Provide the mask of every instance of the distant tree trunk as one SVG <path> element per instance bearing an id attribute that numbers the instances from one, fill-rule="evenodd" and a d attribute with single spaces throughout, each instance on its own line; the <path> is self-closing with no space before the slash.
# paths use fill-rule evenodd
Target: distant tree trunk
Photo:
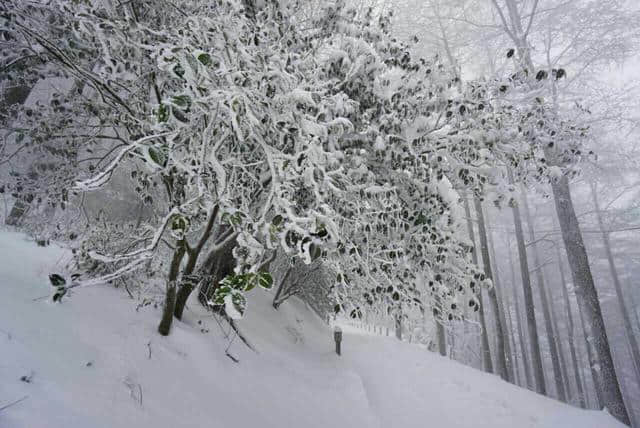
<path id="1" fill-rule="evenodd" d="M 530 364 L 528 356 L 526 339 L 522 327 L 522 319 L 517 292 L 515 270 L 511 250 L 511 243 L 509 239 L 508 248 L 509 246 L 508 257 L 510 269 L 512 289 L 514 306 L 517 323 L 518 334 L 521 350 L 526 382 L 525 387 L 535 389 L 535 384 L 532 379 Z M 513 349 L 516 350 L 515 344 Z"/>
<path id="2" fill-rule="evenodd" d="M 515 202 L 512 207 L 520 264 L 524 297 L 525 309 L 531 352 L 532 365 L 535 382 L 536 391 L 546 396 L 546 389 L 538 336 L 535 314 L 533 297 L 526 250 L 521 218 L 518 205 Z M 512 172 L 508 170 L 510 180 L 513 184 Z"/>
<path id="3" fill-rule="evenodd" d="M 484 311 L 484 307 L 481 287 L 478 287 L 478 299 L 480 304 L 479 315 L 480 324 L 482 329 L 481 335 L 481 339 L 483 368 L 485 372 L 493 373 L 493 366 L 489 344 Z M 478 265 L 478 257 L 476 247 L 475 237 L 470 208 L 469 203 L 467 198 L 463 196 L 465 213 L 467 220 L 467 225 L 469 236 L 473 246 L 472 255 L 472 259 L 475 265 Z"/>
<path id="4" fill-rule="evenodd" d="M 549 304 L 552 325 L 554 333 L 554 339 L 557 347 L 560 360 L 560 364 L 567 402 L 572 395 L 571 384 L 569 379 L 567 362 L 566 361 L 562 337 L 559 326 L 557 314 L 556 315 L 553 295 L 551 289 L 548 290 L 547 300 Z"/>
<path id="5" fill-rule="evenodd" d="M 601 311 L 598 295 L 593 280 L 587 255 L 578 221 L 571 199 L 571 194 L 567 176 L 562 176 L 558 181 L 552 180 L 551 185 L 560 224 L 579 306 L 593 334 L 592 341 L 600 362 L 603 378 L 603 396 L 605 405 L 613 416 L 628 425 L 630 421 L 623 399 L 610 348 Z M 507 9 L 513 31 L 508 30 L 506 19 L 498 1 L 494 0 L 493 5 L 499 12 L 508 36 L 512 39 L 519 58 L 524 66 L 530 70 L 535 70 L 527 37 L 528 32 L 523 30 L 521 13 L 515 0 L 506 0 L 504 3 Z M 545 151 L 546 164 L 551 165 L 560 164 L 549 147 Z M 554 85 L 554 99 L 556 94 Z"/>
<path id="6" fill-rule="evenodd" d="M 566 401 L 566 394 L 563 383 L 559 357 L 551 317 L 544 278 L 542 266 L 537 247 L 533 223 L 526 194 L 523 190 L 521 197 L 528 229 L 530 244 L 536 271 L 536 275 L 541 304 L 543 311 L 544 324 L 550 351 L 556 389 L 558 397 L 561 401 Z"/>
<path id="7" fill-rule="evenodd" d="M 568 332 L 568 340 L 572 362 L 573 363 L 574 375 L 578 396 L 579 403 L 582 408 L 586 408 L 586 399 L 580 374 L 580 367 L 575 344 L 575 335 L 573 318 L 570 301 L 568 293 L 563 263 L 558 246 L 556 246 L 558 264 L 560 272 L 561 288 L 564 302 L 567 314 Z"/>
<path id="8" fill-rule="evenodd" d="M 580 370 L 582 382 L 582 386 L 584 393 L 585 407 L 586 409 L 597 408 L 595 401 L 596 399 L 592 399 L 590 389 L 589 391 L 589 386 L 586 380 L 586 375 L 584 365 L 580 365 Z M 579 347 L 577 346 L 578 360 L 582 362 L 583 358 Z M 594 403 L 592 407 L 591 405 L 592 401 Z"/>
<path id="9" fill-rule="evenodd" d="M 508 297 L 508 293 L 505 291 L 503 303 L 503 312 L 506 318 L 506 326 L 509 333 L 509 341 L 507 342 L 509 345 L 509 351 L 511 366 L 511 374 L 514 384 L 521 386 L 523 384 L 520 373 L 520 367 L 517 352 L 517 347 L 515 335 L 515 327 L 511 312 L 511 308 Z M 492 253 L 493 259 L 495 260 L 495 254 Z"/>
<path id="10" fill-rule="evenodd" d="M 488 294 L 495 320 L 495 332 L 497 348 L 495 353 L 498 373 L 503 379 L 509 381 L 509 372 L 507 368 L 505 349 L 505 334 L 504 319 L 501 315 L 496 290 L 497 284 L 494 280 L 489 252 L 488 239 L 483 209 L 479 198 L 475 198 L 475 208 L 477 216 L 479 228 L 479 233 L 484 271 L 486 277 L 494 282 L 493 287 L 489 289 Z"/>
<path id="11" fill-rule="evenodd" d="M 486 258 L 492 261 L 491 268 L 493 275 L 494 285 L 493 289 L 495 298 L 494 305 L 494 311 L 497 310 L 496 314 L 498 318 L 497 320 L 501 328 L 497 333 L 502 339 L 507 380 L 514 384 L 516 383 L 512 350 L 508 334 L 509 328 L 505 314 L 505 303 L 496 256 L 493 235 L 490 226 L 490 221 L 488 216 L 483 216 L 484 223 L 487 240 L 487 244 L 489 248 L 490 258 Z M 499 342 L 497 347 L 500 347 Z"/>
<path id="12" fill-rule="evenodd" d="M 523 386 L 520 371 L 520 364 L 518 360 L 516 340 L 515 337 L 515 330 L 514 323 L 509 305 L 505 301 L 505 310 L 507 323 L 507 327 L 510 333 L 510 348 L 512 351 L 512 364 L 513 380 L 515 385 Z"/>
<path id="13" fill-rule="evenodd" d="M 558 180 L 551 183 L 565 247 L 567 253 L 578 302 L 586 322 L 589 326 L 592 335 L 591 340 L 599 361 L 602 375 L 602 383 L 603 403 L 612 415 L 629 426 L 630 419 L 624 402 L 609 343 L 601 310 L 597 291 L 593 279 L 586 250 L 575 211 L 572 202 L 568 179 L 565 175 Z"/>
<path id="14" fill-rule="evenodd" d="M 625 303 L 625 298 L 619 278 L 613 254 L 610 243 L 609 232 L 606 231 L 601 211 L 595 183 L 591 182 L 590 187 L 599 228 L 602 234 L 603 243 L 617 298 L 624 324 L 625 329 L 625 333 L 628 339 L 632 360 L 637 378 L 636 380 L 640 385 L 640 378 L 638 375 L 640 364 L 640 352 L 630 316 Z"/>

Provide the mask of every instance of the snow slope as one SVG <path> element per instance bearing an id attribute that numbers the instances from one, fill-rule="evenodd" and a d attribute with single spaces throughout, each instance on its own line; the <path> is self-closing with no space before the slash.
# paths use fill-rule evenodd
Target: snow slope
<path id="1" fill-rule="evenodd" d="M 622 426 L 604 412 L 583 411 L 510 385 L 497 378 L 445 359 L 419 346 L 401 343 L 391 338 L 368 335 L 344 325 L 343 357 L 334 355 L 331 330 L 299 301 L 288 301 L 276 312 L 270 305 L 270 295 L 253 290 L 242 330 L 259 352 L 253 352 L 223 329 L 196 304 L 191 304 L 183 322 L 175 322 L 171 335 L 163 338 L 155 332 L 160 310 L 149 307 L 136 311 L 135 304 L 124 292 L 105 285 L 79 290 L 59 305 L 40 298 L 50 292 L 46 274 L 57 271 L 66 251 L 54 246 L 39 248 L 18 233 L 0 232 L 0 408 L 24 397 L 22 401 L 0 411 L 0 428 L 202 427 L 286 427 L 408 427 L 582 427 L 605 428 Z M 225 355 L 226 348 L 239 363 Z"/>

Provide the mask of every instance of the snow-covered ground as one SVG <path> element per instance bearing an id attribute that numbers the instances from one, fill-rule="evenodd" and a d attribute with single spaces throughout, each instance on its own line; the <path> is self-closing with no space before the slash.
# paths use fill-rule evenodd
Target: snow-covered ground
<path id="1" fill-rule="evenodd" d="M 239 325 L 258 351 L 250 351 L 237 337 L 229 347 L 228 326 L 221 327 L 196 304 L 191 304 L 183 322 L 175 322 L 171 335 L 163 338 L 155 332 L 160 310 L 149 307 L 136 311 L 136 305 L 123 291 L 107 286 L 83 288 L 59 305 L 41 297 L 51 292 L 46 275 L 60 270 L 57 266 L 67 253 L 54 245 L 41 249 L 18 233 L 0 231 L 0 408 L 19 399 L 23 400 L 0 411 L 0 428 L 201 427 L 249 428 L 378 427 L 471 427 L 475 428 L 558 427 L 605 428 L 622 426 L 604 412 L 582 411 L 506 383 L 498 378 L 448 360 L 417 345 L 400 343 L 394 339 L 366 334 L 344 325 L 343 357 L 335 356 L 331 329 L 294 298 L 276 311 L 271 308 L 269 295 L 255 290 L 251 292 L 247 316 Z M 226 349 L 239 363 L 225 355 Z"/>

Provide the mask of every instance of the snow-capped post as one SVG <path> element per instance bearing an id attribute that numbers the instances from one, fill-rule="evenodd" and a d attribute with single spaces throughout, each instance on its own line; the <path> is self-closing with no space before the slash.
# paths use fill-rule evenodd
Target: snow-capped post
<path id="1" fill-rule="evenodd" d="M 334 337 L 336 353 L 337 355 L 341 355 L 341 348 L 342 334 L 342 330 L 337 325 L 334 329 Z"/>

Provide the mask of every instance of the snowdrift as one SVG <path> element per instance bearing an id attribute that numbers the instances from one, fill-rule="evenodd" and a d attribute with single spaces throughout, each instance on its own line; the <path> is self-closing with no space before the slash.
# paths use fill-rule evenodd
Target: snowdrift
<path id="1" fill-rule="evenodd" d="M 136 311 L 136 304 L 124 292 L 105 285 L 79 289 L 58 305 L 43 297 L 51 292 L 46 275 L 57 270 L 67 251 L 53 245 L 42 249 L 18 233 L 0 231 L 0 408 L 21 399 L 0 411 L 0 428 L 202 427 L 248 428 L 329 427 L 461 427 L 553 427 L 610 428 L 623 426 L 606 413 L 579 410 L 506 383 L 497 378 L 433 354 L 419 346 L 401 343 L 391 338 L 367 335 L 345 325 L 341 358 L 333 353 L 332 331 L 299 301 L 290 299 L 277 312 L 270 306 L 270 295 L 253 290 L 251 294 L 246 318 L 239 325 L 257 351 L 252 351 L 238 339 L 225 323 L 221 325 L 193 302 L 182 322 L 175 322 L 171 335 L 163 338 L 155 332 L 160 310 L 149 306 Z"/>

